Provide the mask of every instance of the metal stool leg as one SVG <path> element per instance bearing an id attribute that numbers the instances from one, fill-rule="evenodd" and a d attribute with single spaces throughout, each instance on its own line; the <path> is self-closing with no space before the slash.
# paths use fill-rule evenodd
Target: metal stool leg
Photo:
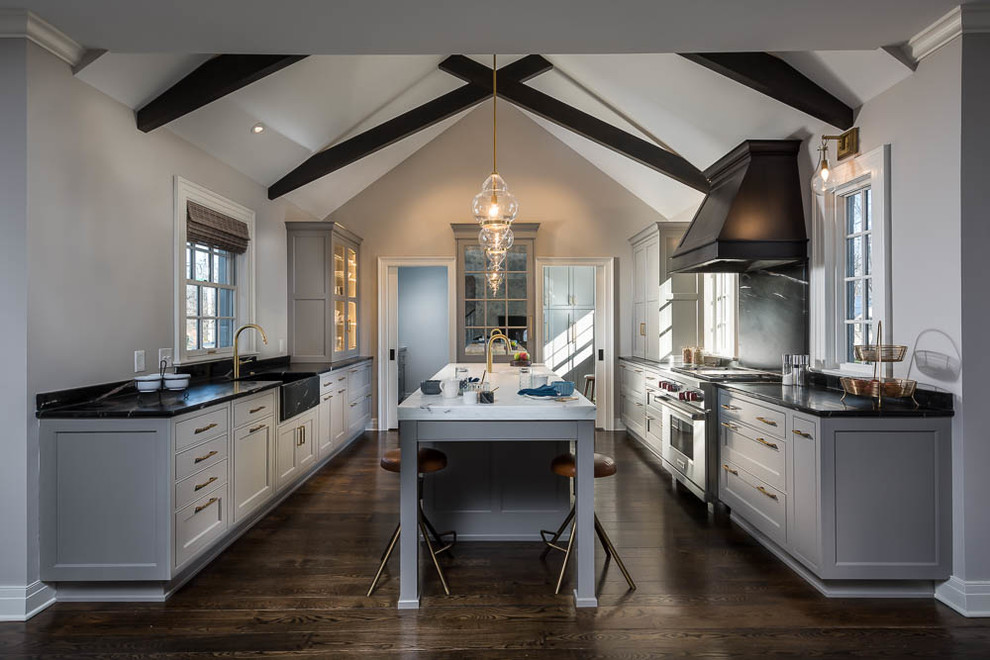
<path id="1" fill-rule="evenodd" d="M 424 524 L 421 520 L 419 525 L 428 549 L 432 561 L 437 572 L 446 595 L 451 595 L 442 569 L 437 560 L 437 552 L 435 551 L 431 542 L 429 532 Z"/>
<path id="2" fill-rule="evenodd" d="M 420 513 L 419 511 L 420 520 L 425 524 L 428 531 L 432 534 L 434 541 L 438 547 L 435 554 L 440 554 L 451 549 L 456 543 L 456 531 L 452 531 L 438 532 L 425 514 L 421 501 L 420 503 Z M 450 542 L 445 542 L 444 537 L 451 536 Z"/>
<path id="3" fill-rule="evenodd" d="M 367 594 L 368 598 L 372 595 L 383 571 L 400 535 L 401 525 L 397 525 L 382 557 L 380 565 Z"/>
<path id="4" fill-rule="evenodd" d="M 600 522 L 596 513 L 594 519 L 596 530 L 606 552 L 614 556 L 618 566 L 629 586 L 630 590 L 636 590 L 636 586 L 615 548 Z"/>
<path id="5" fill-rule="evenodd" d="M 574 516 L 576 509 L 572 506 L 567 516 L 556 532 L 552 534 L 551 538 L 548 541 L 547 536 L 551 534 L 548 530 L 540 530 L 541 537 L 547 546 L 540 555 L 541 559 L 545 559 L 551 549 L 564 550 L 555 544 L 556 543 Z"/>
<path id="6" fill-rule="evenodd" d="M 568 564 L 576 534 L 576 521 L 572 524 L 568 543 L 565 552 L 564 560 L 561 569 L 555 591 L 555 594 L 559 594 L 566 569 Z"/>

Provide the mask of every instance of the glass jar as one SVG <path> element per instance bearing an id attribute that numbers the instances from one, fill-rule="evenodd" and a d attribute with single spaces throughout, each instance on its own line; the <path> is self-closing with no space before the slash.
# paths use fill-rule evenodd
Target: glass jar
<path id="1" fill-rule="evenodd" d="M 532 388 L 532 375 L 530 367 L 519 367 L 519 390 Z"/>

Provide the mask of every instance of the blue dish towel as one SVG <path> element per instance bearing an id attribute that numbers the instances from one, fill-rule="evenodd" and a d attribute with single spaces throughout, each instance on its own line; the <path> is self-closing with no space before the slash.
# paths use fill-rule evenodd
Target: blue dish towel
<path id="1" fill-rule="evenodd" d="M 517 394 L 521 395 L 525 395 L 547 397 L 554 397 L 559 396 L 555 388 L 549 385 L 545 385 L 538 388 L 524 389 L 519 390 Z"/>

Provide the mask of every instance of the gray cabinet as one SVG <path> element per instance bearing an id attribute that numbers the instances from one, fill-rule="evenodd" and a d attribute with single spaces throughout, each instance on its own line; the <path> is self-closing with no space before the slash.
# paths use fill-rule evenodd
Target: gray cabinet
<path id="1" fill-rule="evenodd" d="M 658 373 L 639 363 L 619 359 L 620 418 L 627 431 L 649 448 L 657 452 L 660 448 L 651 443 L 651 439 L 659 434 L 661 421 L 658 415 L 649 413 L 650 389 L 646 382 L 655 382 L 660 378 Z"/>
<path id="2" fill-rule="evenodd" d="M 681 345 L 699 345 L 703 318 L 698 275 L 671 273 L 669 269 L 672 255 L 689 223 L 654 223 L 629 239 L 633 249 L 633 356 L 660 361 L 671 355 L 679 355 Z"/>
<path id="3" fill-rule="evenodd" d="M 286 222 L 288 271 L 288 317 L 289 351 L 295 361 L 332 361 L 358 354 L 360 296 L 359 278 L 360 244 L 362 239 L 338 224 L 330 222 Z"/>
<path id="4" fill-rule="evenodd" d="M 934 580 L 947 578 L 951 572 L 951 543 L 950 420 L 946 417 L 820 417 L 791 410 L 721 389 L 719 395 L 720 499 L 732 509 L 732 516 L 755 530 L 758 539 L 792 558 L 823 580 Z"/>
<path id="5" fill-rule="evenodd" d="M 314 431 L 317 425 L 318 408 L 313 408 L 279 425 L 276 446 L 276 488 L 280 491 L 300 478 L 316 460 L 318 437 Z"/>

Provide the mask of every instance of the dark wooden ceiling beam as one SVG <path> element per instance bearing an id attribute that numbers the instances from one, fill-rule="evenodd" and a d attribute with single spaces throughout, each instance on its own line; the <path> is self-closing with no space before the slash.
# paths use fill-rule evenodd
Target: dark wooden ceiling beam
<path id="1" fill-rule="evenodd" d="M 726 52 L 722 53 L 680 53 L 683 57 L 774 99 L 841 129 L 852 128 L 854 121 L 853 109 L 821 87 L 782 59 L 764 52 Z"/>
<path id="2" fill-rule="evenodd" d="M 136 119 L 138 130 L 149 132 L 195 110 L 303 59 L 306 55 L 217 55 L 204 63 L 160 95 L 137 111 Z"/>
<path id="3" fill-rule="evenodd" d="M 491 93 L 491 69 L 481 68 L 488 71 L 489 83 L 487 87 L 470 84 L 461 87 L 351 138 L 315 154 L 268 188 L 268 199 L 275 199 L 337 170 L 473 106 L 487 99 Z M 499 81 L 508 80 L 527 80 L 552 68 L 552 64 L 540 55 L 530 55 L 499 69 Z"/>
<path id="4" fill-rule="evenodd" d="M 705 193 L 710 191 L 710 182 L 700 170 L 682 157 L 622 130 L 517 81 L 499 76 L 497 91 L 499 96 L 518 106 L 661 173 L 690 187 Z M 441 69 L 491 93 L 491 69 L 461 55 L 447 57 L 440 65 Z"/>

